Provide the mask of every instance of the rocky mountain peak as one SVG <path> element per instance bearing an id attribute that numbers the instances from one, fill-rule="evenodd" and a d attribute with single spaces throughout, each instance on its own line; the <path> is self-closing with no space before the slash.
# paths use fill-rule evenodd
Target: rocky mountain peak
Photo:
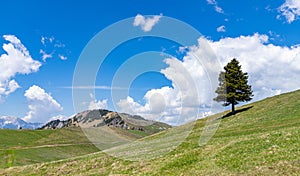
<path id="1" fill-rule="evenodd" d="M 124 113 L 120 113 L 111 111 L 104 109 L 98 109 L 96 110 L 87 110 L 79 113 L 67 120 L 54 120 L 49 122 L 39 129 L 51 129 L 62 128 L 73 127 L 90 128 L 94 128 L 102 126 L 107 126 L 113 128 L 118 128 L 128 130 L 134 130 L 145 131 L 149 130 L 150 125 L 152 131 L 160 131 L 171 127 L 172 126 L 159 122 L 147 120 L 140 116 L 135 115 L 131 115 Z"/>

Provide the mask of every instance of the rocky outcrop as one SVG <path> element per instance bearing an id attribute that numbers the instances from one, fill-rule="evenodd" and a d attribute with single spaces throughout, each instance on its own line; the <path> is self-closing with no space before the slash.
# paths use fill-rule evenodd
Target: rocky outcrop
<path id="1" fill-rule="evenodd" d="M 103 109 L 97 110 L 88 110 L 77 114 L 71 118 L 63 121 L 59 120 L 54 120 L 49 122 L 39 129 L 54 129 L 59 128 L 74 127 L 91 128 L 103 126 L 105 125 L 114 128 L 119 128 L 127 130 L 137 130 L 146 132 L 151 133 L 163 130 L 171 127 L 172 126 L 159 122 L 147 120 L 141 117 L 141 116 L 125 114 L 126 113 L 119 113 Z"/>

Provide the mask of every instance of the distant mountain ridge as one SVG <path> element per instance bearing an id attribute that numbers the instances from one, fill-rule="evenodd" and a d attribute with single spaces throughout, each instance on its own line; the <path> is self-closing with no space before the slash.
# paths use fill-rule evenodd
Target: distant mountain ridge
<path id="1" fill-rule="evenodd" d="M 66 120 L 54 120 L 47 123 L 38 129 L 51 129 L 71 127 L 76 127 L 89 128 L 94 127 L 107 126 L 127 130 L 136 130 L 143 131 L 147 133 L 154 133 L 172 127 L 167 124 L 155 121 L 147 120 L 140 116 L 136 115 L 131 115 L 124 113 L 119 113 L 103 109 L 99 109 L 97 110 L 87 110 L 77 114 L 71 118 Z"/>
<path id="2" fill-rule="evenodd" d="M 21 119 L 16 117 L 6 116 L 1 116 L 0 119 L 0 128 L 3 129 L 35 129 L 40 127 L 44 124 L 40 123 L 35 123 L 25 122 L 25 121 Z"/>

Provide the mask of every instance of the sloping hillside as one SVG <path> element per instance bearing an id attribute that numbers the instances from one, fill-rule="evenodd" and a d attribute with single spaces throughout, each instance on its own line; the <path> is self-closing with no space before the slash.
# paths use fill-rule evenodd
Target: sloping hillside
<path id="1" fill-rule="evenodd" d="M 124 174 L 133 175 L 298 175 L 300 170 L 300 90 L 270 98 L 238 108 L 239 113 L 232 116 L 226 116 L 227 112 L 196 121 L 198 122 L 174 128 L 169 129 L 149 137 L 138 140 L 144 142 L 142 147 L 139 143 L 123 146 L 123 149 L 128 149 L 128 153 L 121 153 L 130 156 L 136 153 L 139 155 L 147 155 L 147 149 L 169 150 L 166 155 L 162 155 L 153 159 L 147 159 L 140 161 L 134 161 L 124 160 L 119 157 L 113 157 L 102 152 L 75 158 L 54 162 L 18 167 L 14 167 L 0 170 L 0 174 L 15 175 L 29 175 L 34 174 L 43 175 L 47 174 L 60 175 L 85 175 L 89 174 L 100 175 L 120 175 Z M 223 118 L 216 133 L 210 141 L 205 145 L 199 147 L 199 140 L 203 129 L 208 119 Z M 192 125 L 192 131 L 178 147 L 166 146 L 165 144 L 174 140 Z M 167 136 L 165 141 L 157 142 L 161 136 Z M 138 153 L 138 151 L 143 151 L 146 153 Z M 118 152 L 118 148 L 114 151 Z"/>
<path id="2" fill-rule="evenodd" d="M 99 109 L 97 110 L 87 110 L 77 114 L 71 118 L 63 121 L 59 120 L 54 120 L 49 122 L 41 127 L 40 129 L 52 129 L 72 127 L 80 127 L 83 129 L 97 128 L 104 127 L 111 127 L 109 128 L 104 128 L 124 133 L 126 137 L 134 135 L 134 139 L 146 136 L 150 134 L 153 134 L 166 129 L 171 128 L 171 126 L 167 124 L 159 122 L 144 119 L 140 116 L 136 115 L 131 115 L 123 113 L 119 113 L 103 109 Z"/>
<path id="3" fill-rule="evenodd" d="M 163 130 L 172 127 L 163 123 L 146 120 L 139 116 L 134 116 L 126 114 L 118 114 L 118 113 L 106 110 L 88 110 L 77 114 L 77 115 L 65 121 L 55 120 L 46 124 L 38 130 L 16 130 L 0 129 L 0 162 L 0 168 L 5 168 L 13 166 L 19 166 L 63 159 L 88 154 L 104 149 L 103 146 L 109 148 L 112 146 L 121 145 Z M 93 135 L 97 135 L 96 139 Z"/>
<path id="4" fill-rule="evenodd" d="M 99 151 L 100 150 L 96 147 L 89 141 L 80 128 L 67 128 L 69 129 L 46 130 L 18 130 L 0 129 L 0 168 L 5 168 L 13 166 L 19 166 L 50 161 L 58 160 L 87 154 Z"/>

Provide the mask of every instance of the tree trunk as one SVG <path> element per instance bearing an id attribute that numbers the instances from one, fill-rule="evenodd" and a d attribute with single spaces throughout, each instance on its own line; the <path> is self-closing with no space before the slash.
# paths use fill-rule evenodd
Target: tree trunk
<path id="1" fill-rule="evenodd" d="M 232 103 L 232 107 L 231 114 L 234 115 L 235 113 L 235 108 L 234 103 Z"/>

